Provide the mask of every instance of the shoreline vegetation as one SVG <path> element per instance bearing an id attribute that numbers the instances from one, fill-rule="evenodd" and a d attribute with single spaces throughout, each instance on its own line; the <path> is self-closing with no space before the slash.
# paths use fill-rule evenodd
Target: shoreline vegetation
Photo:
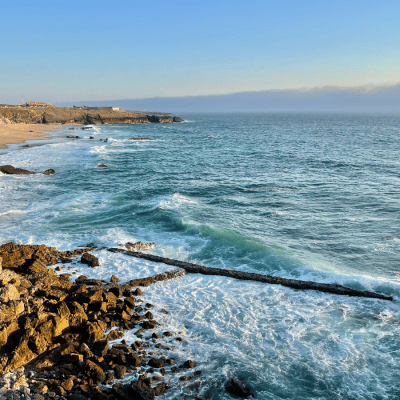
<path id="1" fill-rule="evenodd" d="M 182 122 L 183 120 L 176 116 L 156 112 L 130 111 L 123 110 L 113 107 L 56 107 L 40 103 L 36 103 L 32 105 L 15 106 L 11 105 L 0 105 L 0 149 L 6 149 L 7 145 L 23 143 L 28 140 L 47 140 L 52 138 L 44 133 L 58 130 L 61 126 L 76 125 L 128 124 L 147 123 L 163 123 Z"/>

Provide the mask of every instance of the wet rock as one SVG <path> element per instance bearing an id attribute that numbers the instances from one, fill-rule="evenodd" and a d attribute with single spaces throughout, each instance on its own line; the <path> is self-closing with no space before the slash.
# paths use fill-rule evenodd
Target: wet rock
<path id="1" fill-rule="evenodd" d="M 115 377 L 118 379 L 123 379 L 124 375 L 125 376 L 127 369 L 125 366 L 121 365 L 117 365 L 114 369 Z"/>
<path id="2" fill-rule="evenodd" d="M 184 120 L 179 117 L 175 116 L 173 118 L 173 122 L 184 122 Z"/>
<path id="3" fill-rule="evenodd" d="M 231 378 L 225 385 L 225 390 L 233 396 L 241 398 L 255 397 L 253 389 L 248 385 L 245 383 L 240 381 L 239 379 Z"/>
<path id="4" fill-rule="evenodd" d="M 154 400 L 154 392 L 149 388 L 141 382 L 132 381 L 130 385 L 117 385 L 119 384 L 113 386 L 112 391 L 116 398 L 120 400 L 133 400 L 131 399 L 140 400 Z"/>
<path id="5" fill-rule="evenodd" d="M 109 349 L 109 344 L 107 340 L 100 340 L 102 341 L 95 342 L 91 347 L 92 352 L 96 355 L 99 356 L 104 357 L 107 353 Z"/>
<path id="6" fill-rule="evenodd" d="M 48 169 L 42 174 L 47 175 L 52 175 L 56 174 L 55 170 L 53 169 Z"/>
<path id="7" fill-rule="evenodd" d="M 109 289 L 109 292 L 113 294 L 114 294 L 117 299 L 121 298 L 123 294 L 122 290 L 118 287 L 113 287 Z"/>
<path id="8" fill-rule="evenodd" d="M 83 263 L 88 265 L 91 267 L 95 267 L 99 266 L 99 262 L 97 258 L 97 257 L 88 253 L 84 253 L 81 258 L 81 263 Z"/>
<path id="9" fill-rule="evenodd" d="M 138 288 L 132 293 L 136 296 L 142 296 L 143 294 L 140 288 Z"/>
<path id="10" fill-rule="evenodd" d="M 194 366 L 194 362 L 192 360 L 188 360 L 179 368 L 193 368 Z"/>
<path id="11" fill-rule="evenodd" d="M 19 168 L 16 168 L 10 165 L 2 165 L 4 166 L 0 166 L 0 172 L 1 172 L 5 174 L 27 175 L 32 174 L 36 174 L 36 173 L 31 171 Z"/>
<path id="12" fill-rule="evenodd" d="M 120 281 L 119 278 L 118 278 L 114 275 L 112 275 L 110 279 L 110 283 L 111 282 L 115 283 Z"/>
<path id="13" fill-rule="evenodd" d="M 162 368 L 165 362 L 166 361 L 162 358 L 159 359 L 155 358 L 151 358 L 149 362 L 148 363 L 149 366 L 156 368 Z"/>
<path id="14" fill-rule="evenodd" d="M 153 329 L 157 327 L 158 323 L 155 321 L 145 321 L 140 324 L 141 325 L 143 329 Z"/>
<path id="15" fill-rule="evenodd" d="M 96 167 L 99 168 L 108 168 L 108 166 L 104 164 L 100 164 Z"/>

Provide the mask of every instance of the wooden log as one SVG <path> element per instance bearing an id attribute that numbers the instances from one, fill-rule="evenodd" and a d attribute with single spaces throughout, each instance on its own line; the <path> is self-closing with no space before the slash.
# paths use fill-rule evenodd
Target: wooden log
<path id="1" fill-rule="evenodd" d="M 249 280 L 272 284 L 277 284 L 295 289 L 304 290 L 315 290 L 334 294 L 369 298 L 373 298 L 393 301 L 393 297 L 367 291 L 362 291 L 345 287 L 341 285 L 321 283 L 316 282 L 288 279 L 275 276 L 267 275 L 215 268 L 206 267 L 195 264 L 185 262 L 144 253 L 129 251 L 117 248 L 109 248 L 109 252 L 122 253 L 131 256 L 165 264 L 179 267 L 185 270 L 189 273 L 197 273 L 205 275 L 213 275 L 224 276 L 242 280 Z"/>

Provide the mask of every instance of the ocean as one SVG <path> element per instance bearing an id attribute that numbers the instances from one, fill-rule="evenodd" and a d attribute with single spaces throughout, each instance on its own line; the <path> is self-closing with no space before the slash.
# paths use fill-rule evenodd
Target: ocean
<path id="1" fill-rule="evenodd" d="M 258 399 L 399 399 L 400 392 L 400 114 L 278 114 L 182 114 L 183 123 L 97 126 L 90 130 L 63 128 L 52 141 L 28 148 L 19 147 L 0 154 L 0 163 L 42 172 L 50 168 L 56 169 L 56 175 L 7 176 L 0 173 L 0 243 L 45 244 L 66 251 L 91 242 L 98 246 L 113 246 L 134 241 L 155 242 L 157 246 L 150 253 L 208 266 L 342 285 L 356 289 L 372 291 L 395 297 L 393 302 L 349 297 L 221 277 L 192 274 L 144 288 L 145 299 L 153 303 L 155 319 L 163 324 L 159 331 L 185 332 L 184 338 L 168 354 L 175 359 L 192 359 L 204 375 L 185 383 L 172 376 L 166 399 L 232 399 L 223 386 L 229 377 L 240 376 L 252 386 Z M 100 268 L 73 265 L 85 276 L 109 280 L 113 273 L 124 281 L 174 269 L 169 266 L 100 250 L 93 253 L 99 258 Z M 148 141 L 131 141 L 131 137 L 152 138 Z M 66 139 L 65 135 L 80 135 L 82 139 Z M 126 339 L 131 342 L 136 337 L 128 332 Z M 103 163 L 109 168 L 97 168 Z"/>

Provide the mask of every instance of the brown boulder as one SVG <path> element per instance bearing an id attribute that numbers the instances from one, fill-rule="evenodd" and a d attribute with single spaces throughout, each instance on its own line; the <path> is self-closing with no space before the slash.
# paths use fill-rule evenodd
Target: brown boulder
<path id="1" fill-rule="evenodd" d="M 6 304 L 4 304 L 0 305 L 0 322 L 7 322 L 12 320 L 20 315 L 24 312 L 25 308 L 23 301 L 10 301 Z"/>
<path id="2" fill-rule="evenodd" d="M 1 172 L 5 174 L 27 175 L 32 174 L 36 174 L 36 173 L 31 171 L 19 168 L 16 168 L 10 165 L 2 165 L 4 166 L 0 166 L 0 172 Z"/>
<path id="3" fill-rule="evenodd" d="M 4 287 L 0 288 L 0 302 L 6 303 L 11 300 L 19 300 L 20 296 L 19 292 L 15 286 L 11 284 L 9 284 Z"/>
<path id="4" fill-rule="evenodd" d="M 124 375 L 125 376 L 127 369 L 125 366 L 121 365 L 117 365 L 114 369 L 115 377 L 118 379 L 123 379 Z"/>
<path id="5" fill-rule="evenodd" d="M 68 307 L 71 313 L 69 317 L 70 325 L 72 327 L 77 327 L 81 326 L 84 321 L 88 320 L 88 318 L 83 308 L 78 302 L 74 301 L 75 302 L 68 303 Z"/>
<path id="6" fill-rule="evenodd" d="M 97 258 L 97 257 L 88 253 L 84 253 L 81 258 L 81 263 L 83 263 L 88 265 L 91 267 L 95 267 L 99 266 L 99 262 Z"/>
<path id="7" fill-rule="evenodd" d="M 25 335 L 21 340 L 19 344 L 11 356 L 8 364 L 6 367 L 4 372 L 9 372 L 14 371 L 20 367 L 28 363 L 37 357 L 37 354 L 32 351 L 31 350 L 28 345 L 29 341 L 29 336 Z"/>
<path id="8" fill-rule="evenodd" d="M 51 175 L 56 174 L 55 170 L 53 169 L 48 169 L 42 174 L 47 175 Z"/>
<path id="9" fill-rule="evenodd" d="M 92 361 L 88 360 L 87 360 L 84 366 L 84 370 L 86 371 L 86 375 L 87 375 L 89 379 L 92 379 L 94 383 L 98 383 L 104 379 L 105 375 L 101 367 Z"/>

